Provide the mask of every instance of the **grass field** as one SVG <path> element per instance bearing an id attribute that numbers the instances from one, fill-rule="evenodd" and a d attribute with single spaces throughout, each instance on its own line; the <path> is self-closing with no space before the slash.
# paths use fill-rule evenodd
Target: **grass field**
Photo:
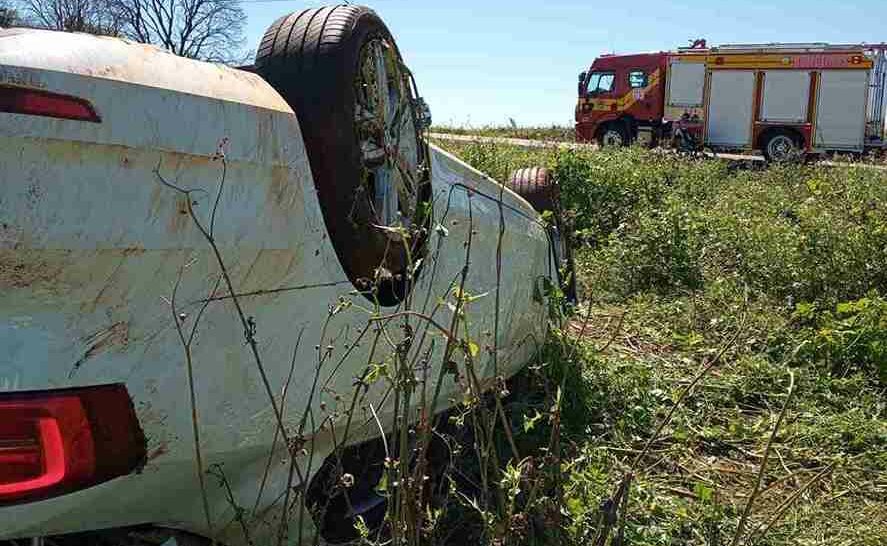
<path id="1" fill-rule="evenodd" d="M 567 350 L 550 350 L 542 360 L 555 380 L 567 374 L 562 409 L 563 543 L 594 544 L 616 484 L 632 468 L 634 477 L 626 511 L 626 545 L 729 544 L 792 545 L 887 545 L 887 193 L 887 173 L 864 169 L 791 166 L 749 171 L 721 161 L 679 158 L 632 149 L 610 151 L 526 149 L 491 144 L 446 142 L 440 144 L 500 181 L 516 168 L 539 164 L 555 170 L 581 245 L 577 260 L 584 300 L 564 333 Z M 537 433 L 535 408 L 512 402 L 518 441 L 529 441 Z M 680 396 L 703 369 L 707 369 L 642 457 L 637 457 Z M 744 532 L 733 541 L 741 519 Z"/>

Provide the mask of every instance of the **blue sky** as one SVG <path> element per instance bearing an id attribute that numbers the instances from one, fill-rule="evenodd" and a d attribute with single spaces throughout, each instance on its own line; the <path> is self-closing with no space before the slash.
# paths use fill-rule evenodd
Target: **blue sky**
<path id="1" fill-rule="evenodd" d="M 379 13 L 393 33 L 406 60 L 413 71 L 421 93 L 430 104 L 435 123 L 480 126 L 488 124 L 503 125 L 512 117 L 519 125 L 572 124 L 577 74 L 602 52 L 626 53 L 675 49 L 700 36 L 711 44 L 785 41 L 870 42 L 887 41 L 887 0 L 616 0 L 606 1 L 552 0 L 441 0 L 364 0 Z M 324 4 L 279 0 L 262 2 L 247 1 L 244 5 L 248 14 L 247 39 L 249 48 L 255 48 L 265 30 L 279 15 Z"/>

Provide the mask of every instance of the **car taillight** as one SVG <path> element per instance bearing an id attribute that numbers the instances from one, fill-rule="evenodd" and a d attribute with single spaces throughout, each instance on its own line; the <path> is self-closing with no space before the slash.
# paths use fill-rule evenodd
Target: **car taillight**
<path id="1" fill-rule="evenodd" d="M 121 385 L 102 386 L 44 392 L 0 393 L 0 506 L 41 499 L 83 488 L 129 473 L 140 466 L 145 458 L 145 441 L 126 389 Z"/>
<path id="2" fill-rule="evenodd" d="M 0 85 L 0 112 L 12 113 L 100 123 L 101 119 L 93 107 L 87 100 L 77 97 L 35 89 L 20 87 Z"/>

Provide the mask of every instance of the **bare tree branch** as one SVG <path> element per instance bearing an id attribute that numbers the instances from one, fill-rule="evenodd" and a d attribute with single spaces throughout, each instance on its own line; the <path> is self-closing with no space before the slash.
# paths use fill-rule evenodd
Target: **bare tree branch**
<path id="1" fill-rule="evenodd" d="M 217 62 L 236 63 L 243 62 L 245 57 L 241 48 L 244 42 L 243 34 L 246 17 L 239 0 L 105 0 L 113 3 L 123 22 L 123 34 L 139 42 L 156 44 L 180 56 Z"/>
<path id="2" fill-rule="evenodd" d="M 5 0 L 0 0 L 0 27 L 10 27 L 20 25 L 20 17 L 18 12 L 14 5 Z"/>
<path id="3" fill-rule="evenodd" d="M 117 11 L 114 7 L 111 0 L 21 0 L 20 5 L 26 17 L 23 23 L 33 26 L 55 30 L 78 32 L 85 32 L 93 34 L 117 36 L 121 34 L 122 22 Z"/>
<path id="4" fill-rule="evenodd" d="M 154 44 L 181 56 L 215 62 L 242 64 L 248 56 L 243 50 L 246 16 L 239 0 L 19 0 L 20 7 L 28 17 L 26 23 L 32 26 L 56 30 L 85 32 L 94 34 L 126 37 L 140 43 Z M 15 10 L 6 7 L 9 0 L 0 0 L 0 26 L 10 26 Z"/>

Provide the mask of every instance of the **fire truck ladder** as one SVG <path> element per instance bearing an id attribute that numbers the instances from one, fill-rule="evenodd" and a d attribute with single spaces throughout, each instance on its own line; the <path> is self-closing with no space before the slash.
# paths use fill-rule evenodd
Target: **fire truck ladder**
<path id="1" fill-rule="evenodd" d="M 712 52 L 749 52 L 760 53 L 787 52 L 809 53 L 818 52 L 847 51 L 866 49 L 871 46 L 856 44 L 803 43 L 750 43 L 748 44 L 725 44 L 710 48 Z"/>

